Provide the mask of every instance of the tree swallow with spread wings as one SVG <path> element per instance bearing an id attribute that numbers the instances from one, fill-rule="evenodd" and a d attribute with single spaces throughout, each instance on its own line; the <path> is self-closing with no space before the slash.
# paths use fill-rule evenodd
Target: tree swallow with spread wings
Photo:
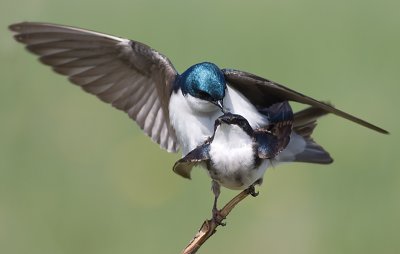
<path id="1" fill-rule="evenodd" d="M 22 22 L 10 26 L 16 40 L 24 44 L 29 51 L 39 56 L 41 62 L 52 67 L 55 72 L 67 76 L 70 81 L 103 101 L 128 114 L 151 139 L 170 152 L 177 152 L 180 147 L 184 156 L 201 144 L 214 133 L 214 122 L 225 112 L 230 112 L 244 117 L 252 129 L 264 128 L 269 125 L 268 108 L 277 103 L 292 101 L 312 106 L 300 113 L 298 125 L 310 122 L 315 123 L 316 118 L 327 113 L 331 113 L 381 133 L 389 133 L 383 129 L 331 106 L 272 81 L 243 71 L 228 69 L 221 69 L 213 63 L 205 62 L 193 65 L 180 75 L 168 58 L 157 51 L 140 42 L 74 27 L 46 23 L 30 22 Z M 279 161 L 300 161 L 314 163 L 328 163 L 332 160 L 310 143 L 310 128 L 316 127 L 307 125 L 302 129 L 296 129 L 296 116 L 293 131 L 286 147 L 275 159 Z"/>

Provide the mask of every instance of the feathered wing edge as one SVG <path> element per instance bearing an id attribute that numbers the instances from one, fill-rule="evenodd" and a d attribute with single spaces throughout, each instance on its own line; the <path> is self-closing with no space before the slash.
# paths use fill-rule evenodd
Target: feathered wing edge
<path id="1" fill-rule="evenodd" d="M 222 69 L 223 72 L 228 83 L 240 92 L 254 104 L 263 107 L 267 107 L 274 103 L 284 101 L 286 100 L 293 101 L 309 105 L 315 107 L 344 118 L 368 128 L 384 134 L 389 134 L 389 132 L 377 126 L 355 116 L 333 107 L 326 103 L 322 102 L 303 94 L 289 88 L 267 79 L 242 71 L 230 69 Z"/>
<path id="2" fill-rule="evenodd" d="M 310 107 L 305 109 L 294 114 L 293 133 L 290 141 L 286 149 L 279 154 L 276 158 L 278 162 L 301 162 L 321 164 L 329 164 L 333 162 L 333 160 L 329 153 L 321 146 L 314 141 L 311 136 L 313 131 L 317 125 L 317 119 L 329 113 L 321 108 L 314 107 Z"/>
<path id="3" fill-rule="evenodd" d="M 24 44 L 29 51 L 39 56 L 41 62 L 52 67 L 57 73 L 67 76 L 72 83 L 80 86 L 83 90 L 96 96 L 103 101 L 128 114 L 152 140 L 158 143 L 163 148 L 171 152 L 176 152 L 179 147 L 174 130 L 170 124 L 168 110 L 169 99 L 173 83 L 177 73 L 171 62 L 162 54 L 142 43 L 88 30 L 63 25 L 35 22 L 23 22 L 10 25 L 9 29 L 14 32 L 14 36 L 17 41 Z"/>
<path id="4" fill-rule="evenodd" d="M 191 171 L 193 167 L 198 165 L 209 160 L 209 143 L 207 140 L 204 144 L 199 146 L 187 154 L 187 155 L 176 162 L 173 167 L 173 171 L 184 178 L 191 179 Z"/>

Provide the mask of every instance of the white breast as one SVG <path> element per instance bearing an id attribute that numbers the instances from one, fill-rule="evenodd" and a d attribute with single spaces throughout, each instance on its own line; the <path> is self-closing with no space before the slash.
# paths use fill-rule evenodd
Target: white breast
<path id="1" fill-rule="evenodd" d="M 245 133 L 242 129 L 235 125 L 229 125 L 223 124 L 216 129 L 213 141 L 210 145 L 210 150 L 209 152 L 211 164 L 208 172 L 211 177 L 225 187 L 231 189 L 245 189 L 262 177 L 268 165 L 266 160 L 257 167 L 255 167 L 255 160 L 253 143 L 252 138 Z"/>
<path id="2" fill-rule="evenodd" d="M 204 143 L 205 140 L 213 134 L 215 120 L 223 113 L 214 105 L 208 102 L 194 98 L 188 94 L 185 98 L 180 90 L 170 96 L 169 111 L 171 123 L 175 130 L 178 141 L 182 148 L 182 154 L 184 156 L 199 145 Z M 243 95 L 228 85 L 224 101 L 224 106 L 232 113 L 241 115 L 246 118 L 251 126 L 255 128 L 266 125 L 268 122 L 266 118 L 261 114 L 257 110 Z"/>
<path id="3" fill-rule="evenodd" d="M 214 138 L 210 146 L 210 157 L 215 167 L 227 174 L 230 172 L 234 172 L 240 170 L 240 168 L 250 168 L 254 163 L 254 158 L 253 143 L 251 137 L 246 134 L 242 129 L 235 125 L 231 125 L 221 124 L 217 129 L 215 133 Z"/>

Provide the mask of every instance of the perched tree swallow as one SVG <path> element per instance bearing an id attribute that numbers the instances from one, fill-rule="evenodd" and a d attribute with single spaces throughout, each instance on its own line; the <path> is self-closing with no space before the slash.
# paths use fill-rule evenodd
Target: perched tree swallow
<path id="1" fill-rule="evenodd" d="M 226 111 L 243 116 L 252 129 L 269 127 L 268 108 L 277 103 L 292 101 L 310 105 L 311 107 L 295 115 L 293 132 L 290 136 L 290 141 L 284 150 L 275 158 L 279 161 L 300 161 L 316 163 L 326 163 L 330 162 L 325 153 L 321 153 L 309 139 L 309 134 L 314 127 L 316 118 L 327 113 L 332 113 L 381 133 L 389 133 L 383 129 L 333 107 L 271 81 L 242 71 L 227 69 L 221 69 L 214 64 L 206 62 L 193 65 L 182 74 L 178 73 L 168 58 L 143 43 L 87 30 L 67 26 L 44 23 L 24 22 L 8 27 L 15 33 L 15 40 L 27 45 L 27 49 L 40 57 L 41 62 L 52 67 L 55 72 L 68 76 L 71 82 L 120 110 L 125 111 L 142 129 L 149 136 L 163 148 L 171 152 L 177 152 L 180 146 L 184 156 L 214 134 L 214 121 Z"/>
<path id="2" fill-rule="evenodd" d="M 215 219 L 218 213 L 217 204 L 217 200 L 220 193 L 220 185 L 230 189 L 237 190 L 249 188 L 251 194 L 255 196 L 254 185 L 262 183 L 263 176 L 267 168 L 273 161 L 279 153 L 285 149 L 289 142 L 293 126 L 294 118 L 293 114 L 288 102 L 277 103 L 266 109 L 264 113 L 268 116 L 269 125 L 259 129 L 253 130 L 248 121 L 242 116 L 236 114 L 226 113 L 215 120 L 213 136 L 208 139 L 181 159 L 175 163 L 173 170 L 178 174 L 186 178 L 190 178 L 190 173 L 194 165 L 200 165 L 207 169 L 208 174 L 212 179 L 212 188 L 215 196 L 213 210 L 213 218 Z M 332 160 L 327 152 L 317 145 L 308 137 L 306 137 L 307 142 L 314 145 L 315 150 L 320 154 L 319 158 L 325 163 L 330 163 Z M 313 120 L 302 124 L 303 128 L 313 128 L 314 124 Z"/>

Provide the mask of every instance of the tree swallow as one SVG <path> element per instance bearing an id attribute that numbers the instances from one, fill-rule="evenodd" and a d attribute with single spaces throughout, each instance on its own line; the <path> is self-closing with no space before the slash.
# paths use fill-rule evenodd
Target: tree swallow
<path id="1" fill-rule="evenodd" d="M 293 126 L 294 118 L 292 111 L 288 102 L 282 102 L 272 105 L 264 111 L 268 115 L 269 125 L 259 129 L 253 130 L 248 121 L 242 116 L 235 114 L 227 113 L 217 118 L 214 125 L 214 131 L 213 136 L 208 139 L 181 159 L 174 164 L 173 171 L 186 178 L 190 178 L 190 172 L 194 166 L 200 165 L 207 169 L 207 171 L 212 180 L 212 189 L 214 193 L 213 218 L 218 217 L 217 201 L 220 191 L 220 185 L 233 190 L 249 189 L 252 195 L 256 195 L 253 185 L 262 183 L 263 176 L 266 170 L 274 160 L 279 153 L 284 150 L 289 143 Z M 330 163 L 332 160 L 327 152 L 317 145 L 314 145 L 324 163 Z M 315 121 L 303 122 L 303 128 L 313 128 Z M 307 142 L 311 145 L 315 144 L 310 137 L 306 137 Z"/>
<path id="2" fill-rule="evenodd" d="M 193 65 L 180 75 L 168 58 L 157 51 L 140 42 L 73 27 L 46 23 L 24 22 L 9 26 L 15 34 L 15 39 L 24 44 L 29 51 L 39 56 L 41 62 L 52 67 L 58 73 L 68 76 L 69 80 L 87 92 L 95 95 L 101 100 L 128 114 L 143 130 L 154 141 L 169 152 L 177 152 L 180 147 L 184 156 L 201 144 L 214 133 L 214 121 L 225 112 L 230 112 L 244 117 L 253 130 L 269 126 L 267 110 L 270 106 L 280 102 L 293 101 L 312 106 L 298 116 L 307 123 L 326 113 L 332 113 L 339 116 L 381 133 L 388 133 L 387 131 L 363 120 L 274 82 L 243 71 L 228 69 L 221 69 L 212 63 L 206 62 Z M 303 128 L 296 129 L 296 116 L 293 129 L 288 146 L 276 158 L 280 161 L 297 161 L 327 163 L 326 158 L 311 147 L 306 135 L 312 126 L 307 125 Z M 299 119 L 298 126 L 303 125 Z"/>

